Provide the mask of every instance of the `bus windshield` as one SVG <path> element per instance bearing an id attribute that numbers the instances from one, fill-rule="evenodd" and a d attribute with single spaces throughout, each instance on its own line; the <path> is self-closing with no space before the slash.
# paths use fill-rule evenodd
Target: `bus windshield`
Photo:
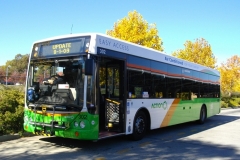
<path id="1" fill-rule="evenodd" d="M 27 83 L 28 87 L 27 92 L 27 96 L 26 96 L 29 107 L 34 106 L 35 108 L 38 104 L 46 106 L 46 108 L 50 108 L 55 107 L 55 110 L 70 110 L 77 111 L 81 110 L 83 106 L 84 90 L 84 61 L 82 57 L 78 59 L 55 59 L 49 60 L 31 61 L 29 69 L 28 79 Z"/>

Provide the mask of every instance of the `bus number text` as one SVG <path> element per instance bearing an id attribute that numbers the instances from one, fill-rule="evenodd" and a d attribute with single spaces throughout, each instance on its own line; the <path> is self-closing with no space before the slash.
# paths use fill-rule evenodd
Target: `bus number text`
<path id="1" fill-rule="evenodd" d="M 106 50 L 102 49 L 100 49 L 100 54 L 106 54 Z"/>

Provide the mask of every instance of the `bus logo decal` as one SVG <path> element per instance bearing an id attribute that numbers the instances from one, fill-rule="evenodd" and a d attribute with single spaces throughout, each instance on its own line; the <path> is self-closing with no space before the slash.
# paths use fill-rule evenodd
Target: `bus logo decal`
<path id="1" fill-rule="evenodd" d="M 165 101 L 161 103 L 152 103 L 151 109 L 152 108 L 163 108 L 165 111 L 167 107 L 167 102 Z"/>

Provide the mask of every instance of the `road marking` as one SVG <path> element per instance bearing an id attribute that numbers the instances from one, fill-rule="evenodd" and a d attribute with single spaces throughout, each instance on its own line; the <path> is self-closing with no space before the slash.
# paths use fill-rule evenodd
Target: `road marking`
<path id="1" fill-rule="evenodd" d="M 138 145 L 141 147 L 144 147 L 148 145 L 149 144 L 151 143 L 149 142 L 145 142 Z"/>
<path id="2" fill-rule="evenodd" d="M 180 132 L 180 133 L 177 134 L 179 135 L 184 135 L 185 133 L 184 132 Z"/>
<path id="3" fill-rule="evenodd" d="M 124 149 L 117 152 L 119 154 L 123 154 L 130 151 L 130 149 Z"/>
<path id="4" fill-rule="evenodd" d="M 106 158 L 104 157 L 99 157 L 95 158 L 95 160 L 106 160 Z"/>

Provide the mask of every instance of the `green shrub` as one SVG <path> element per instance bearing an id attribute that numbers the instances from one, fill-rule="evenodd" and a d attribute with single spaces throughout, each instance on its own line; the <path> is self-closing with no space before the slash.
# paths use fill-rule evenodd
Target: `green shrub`
<path id="1" fill-rule="evenodd" d="M 229 102 L 229 106 L 232 107 L 239 107 L 240 105 L 240 98 L 231 98 L 231 100 Z"/>
<path id="2" fill-rule="evenodd" d="M 226 101 L 221 101 L 221 108 L 228 108 L 228 103 L 224 102 Z"/>
<path id="3" fill-rule="evenodd" d="M 225 103 L 229 103 L 229 102 L 231 98 L 232 97 L 228 94 L 222 94 L 221 99 L 221 101 L 224 101 Z"/>
<path id="4" fill-rule="evenodd" d="M 240 98 L 235 98 L 235 100 L 238 104 L 239 108 L 240 106 Z"/>
<path id="5" fill-rule="evenodd" d="M 5 87 L 1 86 L 0 91 L 0 135 L 10 134 L 17 133 L 22 133 L 23 131 L 23 125 L 24 107 L 24 93 L 22 90 L 22 89 L 11 87 Z"/>
<path id="6" fill-rule="evenodd" d="M 239 98 L 240 93 L 239 92 L 235 92 L 233 93 L 222 93 L 221 96 L 221 106 L 222 108 L 233 107 L 240 107 L 240 96 Z"/>

